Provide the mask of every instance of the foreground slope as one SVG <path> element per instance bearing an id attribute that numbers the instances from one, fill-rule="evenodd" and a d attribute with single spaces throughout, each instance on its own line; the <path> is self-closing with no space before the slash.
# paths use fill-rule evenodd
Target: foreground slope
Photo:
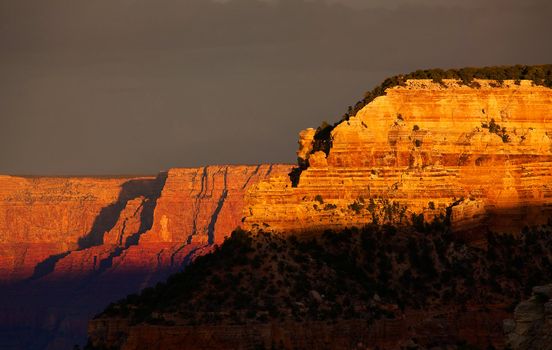
<path id="1" fill-rule="evenodd" d="M 468 344 L 484 349 L 491 345 L 500 349 L 504 344 L 502 321 L 512 316 L 513 307 L 517 301 L 530 294 L 531 286 L 552 279 L 552 227 L 548 225 L 524 231 L 518 238 L 508 235 L 487 235 L 489 246 L 488 251 L 458 242 L 443 224 L 411 228 L 375 225 L 339 232 L 327 231 L 306 239 L 295 236 L 237 231 L 211 254 L 197 259 L 184 272 L 171 276 L 168 281 L 112 305 L 92 321 L 89 326 L 90 348 L 137 349 L 234 349 L 238 348 L 335 349 L 369 348 L 396 349 L 407 346 L 426 348 L 440 346 L 455 349 Z"/>

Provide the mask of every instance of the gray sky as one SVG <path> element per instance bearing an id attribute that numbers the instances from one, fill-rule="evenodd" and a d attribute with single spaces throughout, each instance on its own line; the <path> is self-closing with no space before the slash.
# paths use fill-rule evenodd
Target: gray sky
<path id="1" fill-rule="evenodd" d="M 281 0 L 234 0 L 214 2 L 207 0 L 30 0 L 26 1 L 0 0 L 0 174 L 136 174 L 153 173 L 171 167 L 226 163 L 294 162 L 298 131 L 307 127 L 316 127 L 324 120 L 333 122 L 368 90 L 388 76 L 421 68 L 552 63 L 552 0 L 333 0 L 323 1 Z"/>

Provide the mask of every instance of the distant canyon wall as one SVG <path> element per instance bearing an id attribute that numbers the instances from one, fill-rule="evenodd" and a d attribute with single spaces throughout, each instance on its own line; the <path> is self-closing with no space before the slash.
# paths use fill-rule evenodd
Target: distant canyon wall
<path id="1" fill-rule="evenodd" d="M 244 195 L 248 188 L 261 180 L 290 173 L 291 165 L 267 165 L 249 166 L 210 166 L 199 168 L 172 169 L 157 176 L 108 178 L 32 177 L 0 176 L 0 315 L 0 345 L 10 348 L 72 348 L 73 344 L 85 340 L 87 319 L 113 301 L 163 280 L 169 275 L 179 270 L 195 256 L 208 252 L 214 244 L 219 243 L 239 225 L 243 216 Z M 17 343 L 1 343 L 9 340 Z"/>
<path id="2" fill-rule="evenodd" d="M 101 235 L 113 225 L 118 214 L 128 199 L 134 195 L 123 189 L 134 183 L 141 183 L 139 192 L 144 196 L 152 196 L 157 181 L 155 177 L 134 178 L 62 178 L 0 176 L 0 260 L 0 281 L 12 281 L 31 277 L 37 264 L 43 261 L 50 256 L 82 248 L 89 244 L 102 242 L 89 242 L 92 237 Z"/>

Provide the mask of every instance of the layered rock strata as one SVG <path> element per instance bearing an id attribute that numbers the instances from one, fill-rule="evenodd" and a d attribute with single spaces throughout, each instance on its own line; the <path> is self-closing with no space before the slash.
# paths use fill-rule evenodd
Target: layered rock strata
<path id="1" fill-rule="evenodd" d="M 3 284 L 0 297 L 0 348 L 37 348 L 68 349 L 85 340 L 86 320 L 102 309 L 110 302 L 154 284 L 180 269 L 195 256 L 208 252 L 213 244 L 223 241 L 225 236 L 242 223 L 244 192 L 260 180 L 289 173 L 291 165 L 260 165 L 256 166 L 213 166 L 185 169 L 172 169 L 155 177 L 115 178 L 37 178 L 0 176 L 0 280 Z"/>
<path id="2" fill-rule="evenodd" d="M 0 282 L 8 282 L 31 277 L 39 263 L 44 262 L 47 258 L 70 251 L 82 249 L 102 243 L 101 235 L 112 226 L 119 212 L 131 197 L 138 195 L 149 197 L 154 196 L 153 192 L 160 190 L 160 180 L 153 177 L 129 178 L 60 178 L 0 176 L 0 273 Z"/>
<path id="3" fill-rule="evenodd" d="M 449 215 L 456 230 L 469 232 L 474 227 L 488 226 L 494 230 L 512 232 L 527 224 L 538 224 L 547 219 L 552 208 L 552 89 L 535 85 L 530 81 L 501 83 L 485 80 L 476 80 L 478 87 L 468 87 L 452 79 L 437 83 L 430 80 L 409 80 L 405 85 L 387 89 L 385 95 L 378 97 L 348 120 L 340 123 L 331 131 L 331 146 L 328 154 L 321 151 L 312 152 L 315 141 L 315 129 L 308 129 L 300 133 L 299 161 L 309 166 L 301 172 L 296 185 L 286 176 L 275 177 L 254 186 L 247 195 L 245 228 L 269 231 L 305 231 L 359 225 L 375 221 L 401 223 L 412 222 L 412 214 L 423 214 L 426 220 Z"/>

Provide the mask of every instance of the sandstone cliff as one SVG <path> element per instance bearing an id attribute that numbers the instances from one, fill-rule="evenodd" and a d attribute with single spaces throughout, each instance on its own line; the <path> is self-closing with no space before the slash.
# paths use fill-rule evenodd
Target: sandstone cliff
<path id="1" fill-rule="evenodd" d="M 6 176 L 0 176 L 0 260 L 0 282 L 6 282 L 30 277 L 33 273 L 36 265 L 50 256 L 85 247 L 84 242 L 78 241 L 86 237 L 92 237 L 103 233 L 114 221 L 117 209 L 122 206 L 128 198 L 124 198 L 127 194 L 121 191 L 123 185 L 134 181 L 146 184 L 155 182 L 155 177 L 134 179 L 124 178 L 29 178 Z M 151 191 L 145 185 L 143 195 L 150 195 Z"/>
<path id="2" fill-rule="evenodd" d="M 433 81 L 417 79 L 390 88 L 328 132 L 328 138 L 321 144 L 319 132 L 310 128 L 300 133 L 299 168 L 290 176 L 291 165 L 213 166 L 195 169 L 172 169 L 155 177 L 103 178 L 50 178 L 0 177 L 0 282 L 5 285 L 0 292 L 0 329 L 15 343 L 3 347 L 68 348 L 84 336 L 85 319 L 107 303 L 161 281 L 197 256 L 208 252 L 239 224 L 252 231 L 301 232 L 357 226 L 372 222 L 408 224 L 426 220 L 451 221 L 455 232 L 470 240 L 480 240 L 483 226 L 498 231 L 517 232 L 523 225 L 544 223 L 552 210 L 552 127 L 548 126 L 552 113 L 552 89 L 525 80 L 504 82 L 477 80 L 468 86 L 454 80 Z M 139 343 L 142 335 L 133 328 L 130 338 Z M 142 334 L 165 334 L 150 327 Z M 108 321 L 107 335 L 118 327 Z M 166 338 L 181 342 L 181 337 Z M 276 322 L 273 331 L 283 324 Z"/>
<path id="3" fill-rule="evenodd" d="M 289 173 L 289 165 L 260 165 L 256 166 L 212 166 L 190 169 L 172 169 L 155 177 L 117 178 L 40 178 L 0 176 L 0 281 L 3 285 L 0 291 L 0 316 L 1 346 L 12 348 L 69 348 L 85 339 L 86 320 L 112 301 L 156 283 L 177 271 L 195 256 L 209 251 L 211 244 L 222 242 L 225 236 L 242 223 L 244 191 L 262 179 Z"/>
<path id="4" fill-rule="evenodd" d="M 552 209 L 552 129 L 548 124 L 552 116 L 552 92 L 549 72 L 545 85 L 530 80 L 444 79 L 397 79 L 376 89 L 342 121 L 333 126 L 301 131 L 297 167 L 289 175 L 284 172 L 252 185 L 245 195 L 243 226 L 254 233 L 255 240 L 273 240 L 267 243 L 239 238 L 167 282 L 139 296 L 132 296 L 110 307 L 89 325 L 92 347 L 113 346 L 128 349 L 143 349 L 154 343 L 167 348 L 248 348 L 255 347 L 346 348 L 463 347 L 463 341 L 482 347 L 504 347 L 501 320 L 511 315 L 508 305 L 525 296 L 529 286 L 550 278 L 549 223 L 516 237 L 485 235 L 488 231 L 516 233 L 526 225 L 546 224 Z M 347 228 L 371 223 L 390 223 L 405 227 L 384 226 L 385 235 L 370 239 L 374 225 L 363 228 L 359 236 Z M 465 246 L 458 237 L 471 241 L 489 243 L 485 251 L 472 244 Z M 172 235 L 166 220 L 157 231 L 163 238 Z M 481 78 L 494 69 L 485 69 L 470 76 Z M 456 236 L 449 237 L 448 223 Z M 289 233 L 301 233 L 299 241 Z M 344 230 L 336 235 L 327 229 Z M 421 231 L 411 233 L 410 224 Z M 214 240 L 207 229 L 207 242 Z"/>
<path id="5" fill-rule="evenodd" d="M 353 116 L 332 128 L 328 153 L 312 150 L 316 143 L 314 129 L 308 129 L 300 133 L 298 156 L 301 164 L 308 164 L 294 184 L 287 176 L 276 177 L 253 186 L 247 197 L 245 228 L 273 231 L 306 231 L 323 228 L 339 228 L 373 222 L 410 222 L 413 214 L 423 214 L 426 220 L 449 213 L 458 231 L 468 231 L 475 226 L 485 225 L 497 231 L 515 232 L 525 225 L 543 223 L 549 215 L 552 203 L 552 127 L 552 89 L 535 85 L 530 81 L 505 81 L 501 84 L 487 80 L 476 80 L 477 85 L 465 86 L 454 80 L 445 80 L 439 83 L 428 80 L 408 80 L 405 85 L 387 89 L 384 95 L 376 98 Z"/>

